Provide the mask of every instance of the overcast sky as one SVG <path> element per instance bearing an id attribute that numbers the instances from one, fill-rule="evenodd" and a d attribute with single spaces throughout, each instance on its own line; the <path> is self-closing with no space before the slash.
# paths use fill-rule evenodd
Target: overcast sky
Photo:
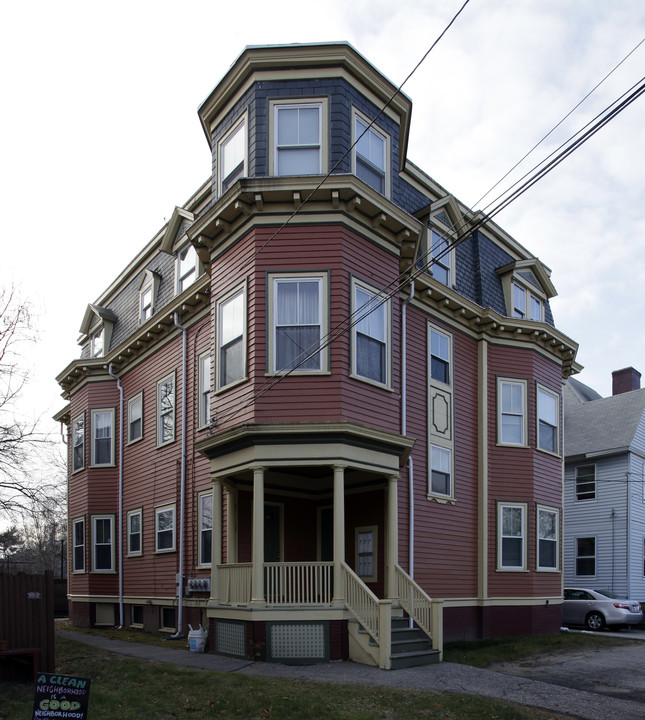
<path id="1" fill-rule="evenodd" d="M 196 109 L 247 45 L 347 40 L 397 86 L 402 82 L 458 10 L 464 0 L 334 0 L 315 3 L 272 2 L 164 1 L 113 0 L 109 3 L 36 0 L 2 5 L 0 149 L 0 204 L 2 208 L 1 285 L 14 284 L 33 307 L 40 342 L 25 353 L 34 380 L 19 409 L 26 417 L 49 417 L 65 405 L 54 377 L 81 352 L 76 339 L 86 309 L 208 176 L 211 156 Z M 403 89 L 413 102 L 408 157 L 468 206 L 482 209 L 481 197 L 586 94 L 645 37 L 645 3 L 639 0 L 473 0 Z M 557 327 L 580 344 L 578 359 L 586 368 L 578 378 L 605 395 L 611 394 L 611 370 L 632 365 L 645 374 L 644 288 L 645 281 L 645 98 L 641 98 L 537 185 L 494 219 L 549 267 L 559 296 L 551 302 Z M 521 167 L 525 172 L 645 75 L 645 43 Z"/>

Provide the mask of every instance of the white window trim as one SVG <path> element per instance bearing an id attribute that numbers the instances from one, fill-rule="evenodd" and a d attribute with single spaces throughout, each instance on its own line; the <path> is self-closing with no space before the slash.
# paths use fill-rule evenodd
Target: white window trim
<path id="1" fill-rule="evenodd" d="M 72 556 L 71 560 L 72 572 L 74 574 L 84 574 L 86 571 L 86 544 L 87 542 L 85 516 L 72 519 Z M 83 565 L 80 569 L 76 567 L 76 549 L 81 547 L 83 548 Z M 81 545 L 76 543 L 76 525 L 80 524 L 83 528 L 83 544 Z"/>
<path id="2" fill-rule="evenodd" d="M 216 311 L 215 316 L 217 325 L 216 332 L 215 383 L 216 392 L 233 387 L 240 383 L 244 382 L 248 379 L 247 372 L 247 284 L 246 281 L 241 285 L 239 285 L 219 299 L 216 304 Z M 220 328 L 221 330 L 221 316 L 222 308 L 230 301 L 242 293 L 243 318 L 242 345 L 242 368 L 241 375 L 238 379 L 222 385 L 221 378 L 221 353 L 222 349 Z"/>
<path id="3" fill-rule="evenodd" d="M 378 526 L 375 525 L 371 526 L 355 527 L 355 563 L 356 573 L 364 582 L 373 583 L 378 581 Z M 359 534 L 371 532 L 373 536 L 373 546 L 372 559 L 374 574 L 369 576 L 363 576 L 359 575 Z"/>
<path id="4" fill-rule="evenodd" d="M 357 168 L 357 144 L 358 138 L 362 136 L 363 132 L 358 133 L 356 128 L 357 120 L 365 125 L 368 133 L 372 132 L 384 141 L 384 175 L 383 180 L 384 184 L 383 195 L 390 198 L 391 192 L 391 136 L 375 123 L 370 126 L 372 122 L 367 116 L 354 107 L 352 111 L 352 173 L 358 177 Z"/>
<path id="5" fill-rule="evenodd" d="M 454 477 L 454 454 L 451 446 L 445 446 L 436 442 L 431 442 L 430 447 L 430 454 L 428 488 L 428 498 L 432 498 L 440 500 L 455 500 Z M 432 478 L 433 466 L 432 462 L 433 448 L 449 453 L 450 459 L 449 484 L 449 492 L 446 494 L 435 491 L 432 486 Z"/>
<path id="6" fill-rule="evenodd" d="M 556 392 L 538 383 L 536 389 L 536 448 L 541 451 L 551 455 L 560 456 L 560 395 Z M 540 397 L 541 393 L 550 396 L 555 400 L 556 408 L 555 442 L 555 451 L 540 446 Z"/>
<path id="7" fill-rule="evenodd" d="M 503 501 L 499 501 L 497 505 L 497 570 L 505 572 L 523 572 L 527 571 L 528 567 L 527 517 L 527 503 L 521 502 Z M 522 566 L 507 566 L 503 565 L 503 526 L 503 519 L 504 509 L 509 508 L 520 508 L 522 511 L 522 533 L 521 537 L 522 543 Z"/>
<path id="8" fill-rule="evenodd" d="M 329 352 L 324 342 L 329 332 L 329 281 L 327 272 L 303 272 L 301 273 L 272 273 L 268 275 L 268 326 L 270 330 L 269 334 L 268 363 L 268 374 L 273 375 L 285 374 L 308 375 L 318 375 L 327 373 L 329 366 Z M 276 370 L 276 354 L 277 350 L 276 335 L 276 310 L 277 294 L 275 290 L 276 285 L 280 280 L 290 281 L 309 280 L 319 280 L 320 320 L 320 365 L 318 369 Z"/>
<path id="9" fill-rule="evenodd" d="M 90 424 L 91 428 L 91 467 L 95 468 L 108 467 L 114 467 L 115 463 L 115 408 L 92 408 L 90 411 L 90 416 L 91 420 Z M 95 443 L 96 439 L 95 434 L 95 416 L 99 413 L 107 413 L 111 415 L 110 459 L 110 462 L 106 463 L 95 463 Z"/>
<path id="10" fill-rule="evenodd" d="M 385 296 L 382 291 L 355 278 L 352 278 L 351 291 L 351 304 L 353 321 L 351 340 L 351 355 L 352 359 L 351 376 L 364 382 L 388 389 L 392 389 L 392 307 L 391 298 Z M 366 317 L 372 313 L 365 315 L 357 310 L 356 293 L 358 289 L 369 295 L 380 305 L 384 307 L 383 319 L 384 325 L 383 329 L 385 349 L 385 378 L 383 382 L 359 374 L 357 367 L 358 357 L 358 343 L 357 338 L 359 318 Z"/>
<path id="11" fill-rule="evenodd" d="M 559 572 L 560 568 L 560 512 L 558 508 L 542 505 L 537 505 L 536 510 L 536 570 L 544 572 Z M 547 513 L 555 516 L 555 540 L 552 541 L 549 539 L 540 537 L 540 513 Z M 540 561 L 540 542 L 542 539 L 550 541 L 555 543 L 555 567 L 551 566 L 543 566 Z"/>
<path id="12" fill-rule="evenodd" d="M 497 377 L 497 422 L 498 426 L 497 437 L 497 444 L 501 446 L 510 447 L 528 447 L 528 384 L 527 380 L 514 378 L 502 377 Z M 522 435 L 521 442 L 517 443 L 506 441 L 502 438 L 503 432 L 502 419 L 503 415 L 510 413 L 502 413 L 502 390 L 503 386 L 508 384 L 521 386 L 523 395 L 522 400 L 522 421 L 521 425 L 522 431 Z"/>
<path id="13" fill-rule="evenodd" d="M 175 255 L 175 294 L 180 295 L 195 283 L 202 273 L 202 267 L 198 256 L 196 250 L 188 240 L 176 246 Z M 180 276 L 180 269 L 181 265 L 180 254 L 188 247 L 189 251 L 194 253 L 195 262 L 193 278 L 191 282 L 184 285 L 184 281 L 191 273 L 186 272 L 183 276 Z"/>
<path id="14" fill-rule="evenodd" d="M 71 460 L 72 474 L 85 469 L 85 445 L 87 433 L 86 432 L 86 428 L 85 413 L 83 412 L 72 421 L 72 437 Z M 80 467 L 75 467 L 75 454 L 77 434 L 76 429 L 77 423 L 81 420 L 83 424 L 82 437 L 82 442 L 78 444 L 82 447 L 82 461 Z"/>
<path id="15" fill-rule="evenodd" d="M 143 391 L 141 391 L 128 400 L 127 411 L 127 443 L 132 444 L 141 441 L 143 437 Z M 141 406 L 140 415 L 141 427 L 139 436 L 135 438 L 132 437 L 131 429 L 132 427 L 132 405 L 139 400 Z"/>
<path id="16" fill-rule="evenodd" d="M 210 426 L 211 410 L 211 400 L 212 396 L 211 387 L 211 379 L 212 359 L 209 351 L 198 355 L 198 378 L 197 417 L 198 421 L 197 426 L 200 429 Z"/>
<path id="17" fill-rule="evenodd" d="M 596 577 L 598 572 L 598 538 L 594 535 L 579 535 L 574 538 L 574 551 L 575 549 L 574 558 L 574 576 L 577 578 L 582 578 L 587 579 Z M 592 556 L 594 560 L 594 574 L 578 574 L 578 558 L 591 558 Z M 580 556 L 578 552 L 578 540 L 594 539 L 594 552 L 593 556 L 590 555 Z"/>
<path id="18" fill-rule="evenodd" d="M 142 508 L 137 508 L 127 512 L 126 526 L 127 534 L 127 547 L 126 554 L 130 557 L 141 556 L 143 553 L 143 523 Z M 139 551 L 132 551 L 130 547 L 130 541 L 133 534 L 131 531 L 131 523 L 130 525 L 131 518 L 139 515 Z"/>
<path id="19" fill-rule="evenodd" d="M 212 515 L 214 510 L 214 501 L 213 490 L 206 490 L 198 493 L 197 497 L 198 517 L 197 550 L 199 567 L 212 567 L 212 540 L 214 528 L 213 527 L 213 519 Z M 207 496 L 211 496 L 211 524 L 210 528 L 205 528 L 203 525 L 202 500 Z M 209 531 L 211 532 L 211 561 L 206 562 L 203 560 L 202 543 L 202 537 L 204 533 Z"/>
<path id="20" fill-rule="evenodd" d="M 534 322 L 543 322 L 545 315 L 545 299 L 541 294 L 539 290 L 529 283 L 515 274 L 511 279 L 510 308 L 510 316 L 517 319 L 522 319 Z M 516 286 L 524 292 L 524 308 L 518 308 L 515 302 L 515 288 Z M 531 298 L 540 303 L 540 318 L 532 318 Z M 521 316 L 516 315 L 516 311 L 521 312 Z"/>
<path id="21" fill-rule="evenodd" d="M 275 99 L 269 101 L 269 151 L 268 166 L 270 170 L 270 175 L 277 176 L 277 120 L 278 108 L 291 107 L 316 106 L 320 107 L 320 131 L 319 172 L 313 175 L 328 173 L 329 121 L 328 98 L 324 97 L 314 98 L 293 98 Z"/>
<path id="22" fill-rule="evenodd" d="M 177 532 L 176 523 L 176 503 L 169 503 L 155 508 L 155 523 L 154 527 L 155 539 L 155 554 L 162 554 L 175 552 L 176 548 L 176 536 Z M 173 524 L 172 525 L 172 546 L 165 548 L 159 548 L 159 518 L 160 514 L 168 511 L 172 511 Z"/>
<path id="23" fill-rule="evenodd" d="M 158 380 L 156 384 L 156 447 L 164 447 L 170 443 L 174 442 L 176 434 L 176 400 L 177 400 L 175 371 Z M 160 389 L 162 385 L 168 381 L 172 381 L 173 390 L 172 425 L 172 436 L 169 440 L 164 440 L 162 435 L 163 427 L 160 403 Z"/>
<path id="24" fill-rule="evenodd" d="M 115 516 L 111 514 L 97 514 L 91 516 L 92 541 L 91 542 L 91 561 L 92 573 L 103 574 L 112 574 L 116 572 L 115 567 Z M 110 524 L 110 545 L 111 557 L 109 569 L 96 569 L 96 522 L 100 520 L 109 520 Z"/>
<path id="25" fill-rule="evenodd" d="M 574 501 L 578 503 L 589 503 L 596 502 L 598 496 L 597 475 L 597 465 L 594 463 L 584 463 L 586 464 L 576 465 L 574 473 Z M 593 497 L 585 498 L 578 498 L 578 486 L 579 472 L 580 468 L 586 468 L 588 467 L 594 467 L 594 477 L 593 482 L 594 484 Z M 589 482 L 591 481 L 585 480 L 582 482 Z"/>
<path id="26" fill-rule="evenodd" d="M 244 153 L 242 174 L 238 177 L 248 177 L 248 125 L 247 118 L 248 114 L 246 111 L 231 127 L 218 142 L 217 149 L 217 193 L 220 198 L 226 191 L 222 190 L 223 183 L 227 178 L 222 177 L 223 157 L 223 150 L 225 146 L 240 129 L 243 134 Z"/>

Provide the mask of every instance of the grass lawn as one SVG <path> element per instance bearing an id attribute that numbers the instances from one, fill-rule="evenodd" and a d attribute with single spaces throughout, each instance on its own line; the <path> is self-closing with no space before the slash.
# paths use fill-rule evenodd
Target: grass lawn
<path id="1" fill-rule="evenodd" d="M 417 718 L 437 720 L 470 720 L 482 718 L 501 720 L 560 720 L 563 716 L 506 702 L 471 696 L 432 692 L 356 686 L 333 685 L 303 681 L 247 677 L 141 661 L 113 654 L 57 637 L 56 656 L 56 672 L 89 677 L 92 681 L 88 716 L 90 720 L 168 720 L 176 718 L 241 720 L 275 718 L 282 720 L 310 720 L 318 718 L 332 718 L 340 720 L 413 720 Z M 611 640 L 595 636 L 566 634 L 544 638 L 521 638 L 480 643 L 461 643 L 447 646 L 446 660 L 480 665 L 548 651 L 574 649 Z M 0 683 L 0 720 L 31 720 L 34 688 L 31 683 Z M 157 634 L 131 633 L 137 641 L 185 644 L 185 640 L 163 642 Z M 127 639 L 127 631 L 97 631 L 108 636 L 113 633 L 120 639 Z"/>

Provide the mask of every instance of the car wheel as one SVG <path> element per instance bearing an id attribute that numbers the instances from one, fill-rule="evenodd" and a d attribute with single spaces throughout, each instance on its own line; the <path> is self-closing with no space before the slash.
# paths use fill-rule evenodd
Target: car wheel
<path id="1" fill-rule="evenodd" d="M 590 630 L 595 631 L 599 631 L 604 629 L 605 625 L 605 618 L 601 613 L 597 612 L 592 612 L 587 615 L 586 620 L 586 625 Z"/>

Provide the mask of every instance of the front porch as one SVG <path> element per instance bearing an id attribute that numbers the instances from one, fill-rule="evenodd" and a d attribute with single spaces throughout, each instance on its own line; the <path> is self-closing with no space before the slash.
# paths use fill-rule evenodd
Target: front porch
<path id="1" fill-rule="evenodd" d="M 215 436 L 199 448 L 211 458 L 213 493 L 211 595 L 207 612 L 211 625 L 215 651 L 277 661 L 311 662 L 347 658 L 385 668 L 392 667 L 397 634 L 416 635 L 419 629 L 428 636 L 436 658 L 441 656 L 441 604 L 433 601 L 398 567 L 398 470 L 412 443 L 405 438 L 346 424 L 310 426 L 249 426 Z M 407 626 L 393 631 L 393 622 Z"/>

